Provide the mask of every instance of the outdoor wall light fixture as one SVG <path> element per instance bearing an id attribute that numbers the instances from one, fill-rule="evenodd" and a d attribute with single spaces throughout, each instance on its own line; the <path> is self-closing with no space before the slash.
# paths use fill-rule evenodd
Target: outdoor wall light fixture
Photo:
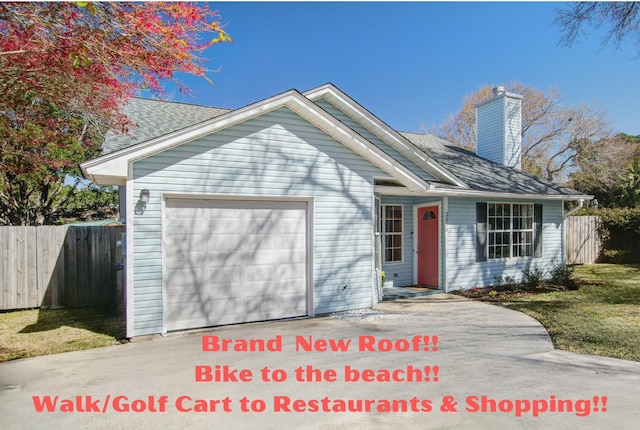
<path id="1" fill-rule="evenodd" d="M 145 212 L 146 206 L 149 201 L 150 196 L 150 192 L 148 189 L 144 189 L 140 191 L 139 199 L 136 203 L 135 210 L 135 214 L 137 215 L 141 215 Z"/>
<path id="2" fill-rule="evenodd" d="M 139 196 L 139 200 L 145 204 L 149 202 L 150 192 L 148 189 L 142 189 Z"/>

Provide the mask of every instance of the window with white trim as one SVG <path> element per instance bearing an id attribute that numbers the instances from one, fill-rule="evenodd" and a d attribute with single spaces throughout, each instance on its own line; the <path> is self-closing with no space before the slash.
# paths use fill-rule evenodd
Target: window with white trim
<path id="1" fill-rule="evenodd" d="M 384 263 L 398 263 L 402 262 L 403 226 L 403 205 L 382 205 L 382 218 L 383 252 Z"/>
<path id="2" fill-rule="evenodd" d="M 534 255 L 534 204 L 489 203 L 487 209 L 488 259 L 494 259 L 518 257 L 529 257 Z"/>

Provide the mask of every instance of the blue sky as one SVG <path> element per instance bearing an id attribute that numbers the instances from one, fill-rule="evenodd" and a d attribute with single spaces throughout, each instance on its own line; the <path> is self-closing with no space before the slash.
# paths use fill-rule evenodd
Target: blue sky
<path id="1" fill-rule="evenodd" d="M 484 85 L 494 85 L 515 80 L 539 89 L 557 87 L 566 103 L 574 104 L 595 102 L 606 110 L 614 130 L 640 136 L 640 59 L 630 43 L 618 49 L 601 46 L 602 32 L 587 29 L 587 35 L 573 48 L 559 47 L 560 32 L 552 25 L 555 9 L 563 3 L 417 3 L 266 3 L 220 3 L 210 3 L 211 8 L 219 11 L 235 43 L 216 46 L 207 52 L 210 69 L 221 67 L 220 72 L 209 74 L 215 84 L 212 88 L 204 79 L 184 79 L 196 92 L 194 96 L 173 95 L 173 100 L 231 108 L 238 108 L 292 88 L 304 91 L 328 82 L 333 83 L 392 127 L 402 131 L 420 131 L 421 126 L 434 127 L 460 108 L 463 97 Z"/>

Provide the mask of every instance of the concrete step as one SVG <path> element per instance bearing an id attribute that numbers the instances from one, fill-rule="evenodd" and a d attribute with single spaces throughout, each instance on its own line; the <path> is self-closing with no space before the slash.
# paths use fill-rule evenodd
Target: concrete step
<path id="1" fill-rule="evenodd" d="M 434 294 L 440 294 L 445 292 L 440 289 L 421 288 L 401 287 L 384 287 L 383 290 L 383 296 L 382 301 L 389 301 L 407 298 L 429 295 Z"/>

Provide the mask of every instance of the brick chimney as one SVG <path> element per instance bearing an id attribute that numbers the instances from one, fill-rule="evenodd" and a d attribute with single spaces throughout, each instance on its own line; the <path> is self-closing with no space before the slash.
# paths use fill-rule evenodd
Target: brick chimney
<path id="1" fill-rule="evenodd" d="M 476 104 L 476 152 L 479 156 L 515 169 L 521 170 L 521 107 L 522 95 L 506 92 L 503 86 L 493 88 L 493 95 L 490 99 Z"/>

